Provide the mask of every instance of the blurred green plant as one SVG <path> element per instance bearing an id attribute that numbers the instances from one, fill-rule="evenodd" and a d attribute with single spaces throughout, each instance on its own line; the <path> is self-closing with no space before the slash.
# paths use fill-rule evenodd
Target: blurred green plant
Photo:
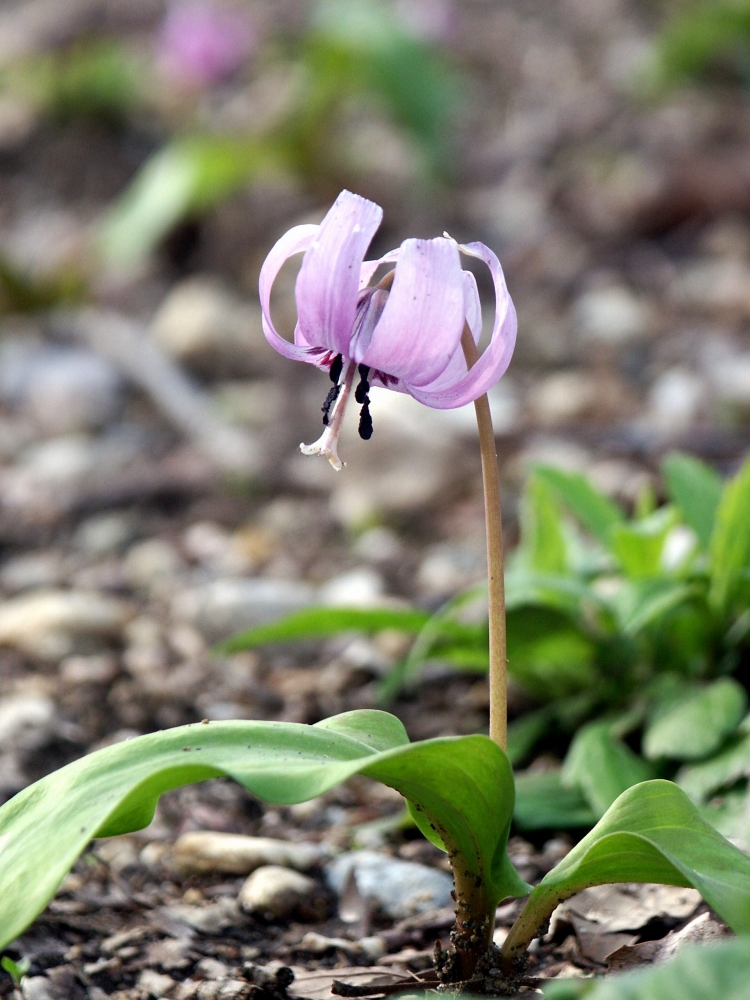
<path id="1" fill-rule="evenodd" d="M 319 5 L 311 27 L 290 55 L 290 78 L 297 80 L 293 96 L 282 118 L 252 136 L 198 133 L 173 136 L 148 160 L 103 220 L 100 233 L 103 258 L 112 265 L 134 265 L 144 258 L 179 220 L 203 212 L 253 181 L 269 175 L 294 175 L 313 188 L 337 190 L 351 181 L 352 165 L 342 161 L 339 135 L 340 117 L 357 98 L 373 101 L 386 119 L 403 129 L 422 152 L 425 176 L 444 177 L 451 158 L 446 156 L 450 121 L 459 101 L 459 79 L 440 53 L 410 36 L 384 5 L 361 1 L 337 0 Z"/>
<path id="2" fill-rule="evenodd" d="M 643 494 L 631 519 L 582 475 L 540 465 L 532 473 L 521 501 L 521 542 L 510 560 L 506 578 L 509 672 L 537 706 L 511 722 L 507 755 L 516 766 L 540 749 L 566 753 L 562 769 L 524 772 L 517 776 L 516 821 L 528 829 L 591 825 L 629 786 L 652 777 L 673 776 L 721 831 L 750 843 L 750 722 L 747 692 L 750 652 L 750 459 L 726 486 L 712 469 L 690 456 L 672 454 L 662 464 L 668 503 L 656 509 L 653 496 Z M 391 697 L 402 687 L 416 684 L 426 663 L 437 661 L 465 670 L 487 669 L 487 621 L 467 621 L 461 616 L 482 594 L 476 588 L 454 599 L 432 617 L 409 609 L 346 612 L 342 609 L 313 609 L 239 636 L 224 647 L 232 650 L 304 637 L 397 628 L 416 636 L 409 653 L 385 681 L 385 693 Z"/>
<path id="3" fill-rule="evenodd" d="M 670 85 L 687 78 L 704 77 L 712 71 L 720 70 L 750 85 L 750 3 L 746 0 L 701 0 L 690 4 L 678 12 L 663 28 L 658 40 L 658 64 L 663 83 Z"/>

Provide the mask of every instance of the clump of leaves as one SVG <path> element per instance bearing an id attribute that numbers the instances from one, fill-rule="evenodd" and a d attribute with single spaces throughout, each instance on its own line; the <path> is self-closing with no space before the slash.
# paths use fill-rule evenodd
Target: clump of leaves
<path id="1" fill-rule="evenodd" d="M 523 977 L 525 950 L 559 902 L 588 886 L 615 881 L 643 881 L 695 887 L 737 933 L 750 933 L 750 859 L 703 820 L 685 793 L 670 781 L 646 781 L 624 792 L 589 833 L 534 890 L 523 882 L 506 852 L 514 799 L 513 774 L 507 757 L 498 745 L 483 735 L 410 742 L 400 722 L 388 713 L 364 710 L 343 714 L 311 726 L 289 723 L 240 721 L 194 725 L 147 735 L 94 752 L 29 786 L 0 808 L 0 834 L 4 862 L 0 875 L 0 948 L 15 939 L 49 902 L 66 873 L 91 839 L 139 830 L 150 823 L 162 792 L 189 783 L 228 774 L 266 802 L 290 804 L 313 798 L 356 773 L 378 780 L 402 792 L 422 833 L 449 856 L 454 874 L 456 913 L 452 953 L 441 955 L 437 970 L 445 982 L 471 982 L 480 957 L 491 956 L 499 992 Z M 507 896 L 529 898 L 500 952 L 491 948 L 496 903 Z"/>
<path id="2" fill-rule="evenodd" d="M 671 84 L 686 78 L 704 78 L 712 73 L 730 77 L 743 82 L 747 86 L 750 81 L 750 4 L 745 0 L 700 0 L 684 6 L 668 22 L 662 30 L 658 43 L 659 67 L 665 83 Z"/>
<path id="3" fill-rule="evenodd" d="M 528 772 L 517 777 L 516 821 L 525 828 L 590 827 L 628 786 L 653 777 L 674 777 L 713 822 L 728 835 L 750 842 L 750 717 L 746 717 L 750 625 L 750 460 L 726 486 L 714 471 L 693 457 L 673 453 L 664 462 L 663 471 L 668 503 L 656 509 L 653 497 L 645 494 L 631 518 L 580 474 L 539 466 L 531 475 L 521 502 L 521 542 L 511 560 L 506 580 L 509 673 L 539 706 L 514 720 L 509 727 L 508 753 L 514 764 L 524 763 L 538 746 L 567 753 L 562 770 Z M 424 663 L 435 659 L 469 671 L 487 667 L 487 626 L 460 617 L 476 591 L 458 596 L 433 617 L 416 609 L 393 610 L 311 609 L 240 635 L 226 644 L 227 651 L 310 636 L 396 628 L 416 634 L 411 651 L 386 682 L 386 691 L 417 682 Z"/>

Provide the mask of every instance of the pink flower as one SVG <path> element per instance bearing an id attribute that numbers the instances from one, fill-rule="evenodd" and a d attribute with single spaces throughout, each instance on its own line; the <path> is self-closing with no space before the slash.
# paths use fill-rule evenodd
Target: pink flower
<path id="1" fill-rule="evenodd" d="M 372 434 L 368 392 L 373 385 L 407 393 L 432 408 L 445 409 L 463 406 L 481 396 L 498 381 L 508 367 L 516 339 L 516 315 L 498 259 L 489 248 L 478 242 L 460 246 L 448 236 L 429 240 L 410 239 L 377 261 L 364 261 L 365 253 L 382 219 L 382 208 L 361 197 L 343 190 L 320 225 L 300 225 L 288 231 L 274 246 L 261 268 L 259 287 L 264 332 L 271 345 L 286 358 L 308 362 L 329 371 L 333 386 L 323 406 L 325 430 L 317 443 L 301 446 L 303 453 L 325 455 L 337 471 L 343 467 L 336 450 L 344 413 L 357 373 L 360 379 L 354 398 L 362 407 L 359 432 L 367 440 Z M 495 320 L 491 340 L 476 364 L 468 371 L 461 346 L 463 327 L 467 323 L 477 343 L 481 332 L 481 308 L 474 275 L 461 269 L 459 252 L 484 260 L 490 270 L 495 286 Z M 275 329 L 270 314 L 270 292 L 279 270 L 289 257 L 304 250 L 305 255 L 296 283 L 297 322 L 293 344 L 281 337 Z M 375 288 L 368 285 L 379 265 L 396 261 L 396 267 Z"/>
<path id="2" fill-rule="evenodd" d="M 253 24 L 247 12 L 238 7 L 206 0 L 184 0 L 170 4 L 162 29 L 159 54 L 161 63 L 169 74 L 181 82 L 199 87 L 207 86 L 224 80 L 237 70 L 255 47 L 255 33 Z"/>

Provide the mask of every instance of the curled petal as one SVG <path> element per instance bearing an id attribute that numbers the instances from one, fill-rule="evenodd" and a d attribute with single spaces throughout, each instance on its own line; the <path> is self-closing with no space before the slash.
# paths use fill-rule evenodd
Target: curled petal
<path id="1" fill-rule="evenodd" d="M 506 371 L 514 350 L 517 328 L 517 318 L 498 258 L 488 247 L 478 242 L 460 246 L 461 251 L 484 261 L 489 268 L 494 282 L 496 303 L 495 320 L 492 336 L 489 344 L 475 365 L 451 386 L 446 386 L 443 380 L 434 380 L 432 385 L 416 384 L 408 379 L 407 391 L 419 401 L 434 408 L 445 409 L 460 407 L 476 399 L 490 389 Z"/>
<path id="2" fill-rule="evenodd" d="M 356 361 L 417 386 L 431 383 L 446 369 L 460 341 L 465 315 L 463 273 L 461 269 L 456 244 L 450 240 L 440 238 L 432 240 L 407 240 L 402 245 L 392 287 L 382 315 L 374 329 L 364 328 L 362 336 L 353 341 L 349 356 Z"/>
<path id="3" fill-rule="evenodd" d="M 347 355 L 356 312 L 361 267 L 368 246 L 382 219 L 382 209 L 375 203 L 343 190 L 323 220 L 306 254 L 298 276 L 295 290 L 300 335 L 304 343 Z"/>
<path id="4" fill-rule="evenodd" d="M 273 325 L 270 309 L 270 299 L 272 286 L 281 268 L 288 258 L 297 253 L 308 250 L 314 240 L 319 229 L 318 225 L 301 225 L 291 229 L 280 238 L 268 254 L 261 269 L 259 281 L 259 294 L 262 311 L 262 323 L 264 334 L 271 345 L 278 352 L 289 359 L 296 360 L 310 361 L 309 348 L 295 336 L 294 344 L 281 337 Z"/>

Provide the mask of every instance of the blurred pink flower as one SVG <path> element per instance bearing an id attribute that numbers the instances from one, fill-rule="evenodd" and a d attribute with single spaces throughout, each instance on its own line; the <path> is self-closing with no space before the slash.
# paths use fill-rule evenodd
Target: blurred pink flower
<path id="1" fill-rule="evenodd" d="M 362 407 L 359 432 L 366 440 L 372 433 L 368 394 L 371 384 L 407 393 L 430 407 L 441 409 L 460 407 L 476 399 L 494 385 L 508 368 L 516 339 L 516 315 L 498 259 L 489 248 L 478 242 L 460 246 L 448 236 L 429 240 L 410 239 L 377 261 L 364 261 L 365 253 L 382 219 L 382 208 L 361 197 L 343 190 L 320 225 L 300 225 L 288 231 L 272 248 L 261 269 L 259 286 L 264 332 L 271 345 L 286 358 L 308 362 L 329 371 L 333 386 L 323 406 L 325 431 L 317 443 L 301 447 L 304 453 L 325 455 L 337 471 L 342 465 L 336 450 L 345 409 L 358 372 L 360 380 L 354 398 Z M 466 322 L 477 342 L 481 332 L 481 308 L 474 274 L 461 268 L 459 252 L 483 260 L 490 269 L 495 289 L 495 322 L 490 342 L 477 363 L 468 371 L 461 346 L 461 336 Z M 289 257 L 304 250 L 305 255 L 296 283 L 297 323 L 293 343 L 280 337 L 269 314 L 271 290 L 280 268 Z M 367 287 L 379 265 L 396 261 L 395 270 L 374 287 Z"/>
<path id="2" fill-rule="evenodd" d="M 252 19 L 246 11 L 235 5 L 207 0 L 178 0 L 169 5 L 162 27 L 159 45 L 159 60 L 165 71 L 179 82 L 198 87 L 205 87 L 225 80 L 237 70 L 252 52 L 256 44 L 256 34 Z"/>

